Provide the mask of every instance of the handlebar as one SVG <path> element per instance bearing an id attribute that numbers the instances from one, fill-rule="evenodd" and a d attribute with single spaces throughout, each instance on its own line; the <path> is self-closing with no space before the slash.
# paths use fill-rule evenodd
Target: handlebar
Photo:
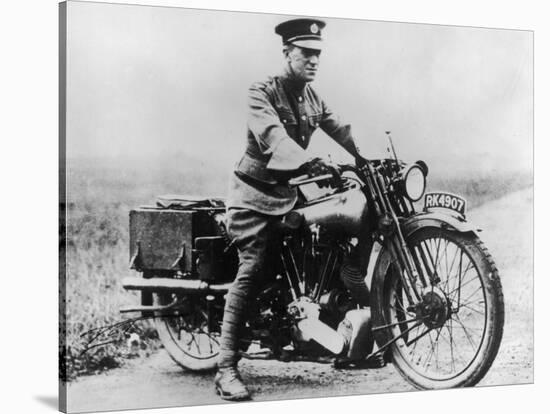
<path id="1" fill-rule="evenodd" d="M 307 184 L 324 181 L 333 180 L 335 177 L 333 173 L 328 173 L 322 175 L 311 177 L 307 175 L 302 175 L 291 179 L 287 182 L 291 187 L 295 187 Z M 338 174 L 338 178 L 342 178 L 342 173 L 347 172 L 354 172 L 354 173 L 358 171 L 358 166 L 351 164 L 335 164 L 335 170 Z"/>
<path id="2" fill-rule="evenodd" d="M 307 176 L 309 175 L 304 175 L 290 179 L 288 183 L 292 187 L 303 185 L 316 182 L 332 179 L 334 175 L 330 174 L 323 174 L 323 175 L 312 177 Z"/>

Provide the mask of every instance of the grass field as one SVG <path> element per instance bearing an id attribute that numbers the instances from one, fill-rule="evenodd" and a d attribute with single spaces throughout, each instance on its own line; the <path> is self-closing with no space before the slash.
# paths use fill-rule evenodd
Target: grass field
<path id="1" fill-rule="evenodd" d="M 120 282 L 123 277 L 137 274 L 128 265 L 128 214 L 130 209 L 139 205 L 152 204 L 156 195 L 177 193 L 182 194 L 225 195 L 227 172 L 209 168 L 197 160 L 179 159 L 161 164 L 127 163 L 99 162 L 95 160 L 68 162 L 67 184 L 66 261 L 66 325 L 60 328 L 66 331 L 66 344 L 60 348 L 61 377 L 68 380 L 80 375 L 89 374 L 118 366 L 127 358 L 135 356 L 137 352 L 125 346 L 130 333 L 137 333 L 143 342 L 137 354 L 147 353 L 159 346 L 155 338 L 155 332 L 148 322 L 139 322 L 122 329 L 105 332 L 94 339 L 95 332 L 86 334 L 90 330 L 108 326 L 127 318 L 118 312 L 122 305 L 139 304 L 139 295 L 122 290 Z M 455 177 L 451 174 L 441 174 L 437 177 L 430 177 L 428 189 L 447 191 L 462 195 L 468 200 L 468 207 L 472 208 L 516 190 L 532 186 L 532 177 L 528 172 L 516 173 L 492 173 L 478 175 L 471 173 L 467 176 Z"/>

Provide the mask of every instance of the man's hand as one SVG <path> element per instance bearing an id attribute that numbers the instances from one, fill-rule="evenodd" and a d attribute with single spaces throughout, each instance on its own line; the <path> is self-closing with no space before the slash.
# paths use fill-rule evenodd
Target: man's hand
<path id="1" fill-rule="evenodd" d="M 300 171 L 306 174 L 310 177 L 318 176 L 329 173 L 331 168 L 329 164 L 325 162 L 322 158 L 317 157 L 308 161 L 300 167 Z"/>
<path id="2" fill-rule="evenodd" d="M 317 157 L 309 160 L 303 164 L 297 169 L 293 170 L 283 171 L 273 170 L 271 171 L 276 180 L 280 182 L 285 182 L 292 178 L 293 178 L 305 175 L 309 178 L 318 176 L 330 173 L 332 173 L 331 166 L 321 158 Z"/>
<path id="3" fill-rule="evenodd" d="M 332 174 L 332 178 L 317 183 L 320 187 L 324 187 L 328 186 L 337 187 L 341 185 L 341 177 L 339 168 L 335 165 L 320 158 L 317 157 L 310 160 L 306 163 L 300 168 L 300 174 L 306 174 L 310 177 L 314 177 L 328 174 Z"/>
<path id="4" fill-rule="evenodd" d="M 328 187 L 326 186 L 338 187 L 341 185 L 342 181 L 339 167 L 318 157 L 311 159 L 300 166 L 297 170 L 289 171 L 279 171 L 273 170 L 272 173 L 279 182 L 283 182 L 295 177 L 306 175 L 310 178 L 329 174 L 333 177 L 317 182 L 320 187 Z"/>
<path id="5" fill-rule="evenodd" d="M 367 160 L 361 156 L 359 155 L 358 154 L 355 158 L 355 163 L 358 168 L 362 168 L 367 164 Z"/>

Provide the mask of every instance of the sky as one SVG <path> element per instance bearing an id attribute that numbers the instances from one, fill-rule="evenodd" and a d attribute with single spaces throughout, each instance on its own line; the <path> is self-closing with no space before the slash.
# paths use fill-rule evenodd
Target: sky
<path id="1" fill-rule="evenodd" d="M 242 154 L 246 139 L 246 107 L 247 89 L 251 83 L 281 72 L 284 64 L 280 39 L 274 32 L 274 26 L 293 16 L 97 3 L 69 2 L 67 37 L 67 152 L 68 158 L 155 158 L 183 154 L 229 168 Z M 362 155 L 372 158 L 388 155 L 385 131 L 391 131 L 399 157 L 408 160 L 423 159 L 429 163 L 502 170 L 513 168 L 531 169 L 533 161 L 533 33 L 525 31 L 324 18 L 328 25 L 323 32 L 325 43 L 317 78 L 312 85 L 342 119 L 350 123 Z M 314 135 L 310 149 L 312 155 L 330 156 L 336 161 L 345 161 L 348 157 L 319 130 Z"/>

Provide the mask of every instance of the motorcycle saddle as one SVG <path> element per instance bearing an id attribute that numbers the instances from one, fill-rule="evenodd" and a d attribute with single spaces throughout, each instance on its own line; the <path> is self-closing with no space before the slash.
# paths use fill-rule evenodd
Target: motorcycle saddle
<path id="1" fill-rule="evenodd" d="M 175 209 L 211 208 L 225 208 L 225 199 L 221 197 L 208 197 L 193 195 L 162 195 L 157 197 L 156 202 L 157 207 Z"/>

